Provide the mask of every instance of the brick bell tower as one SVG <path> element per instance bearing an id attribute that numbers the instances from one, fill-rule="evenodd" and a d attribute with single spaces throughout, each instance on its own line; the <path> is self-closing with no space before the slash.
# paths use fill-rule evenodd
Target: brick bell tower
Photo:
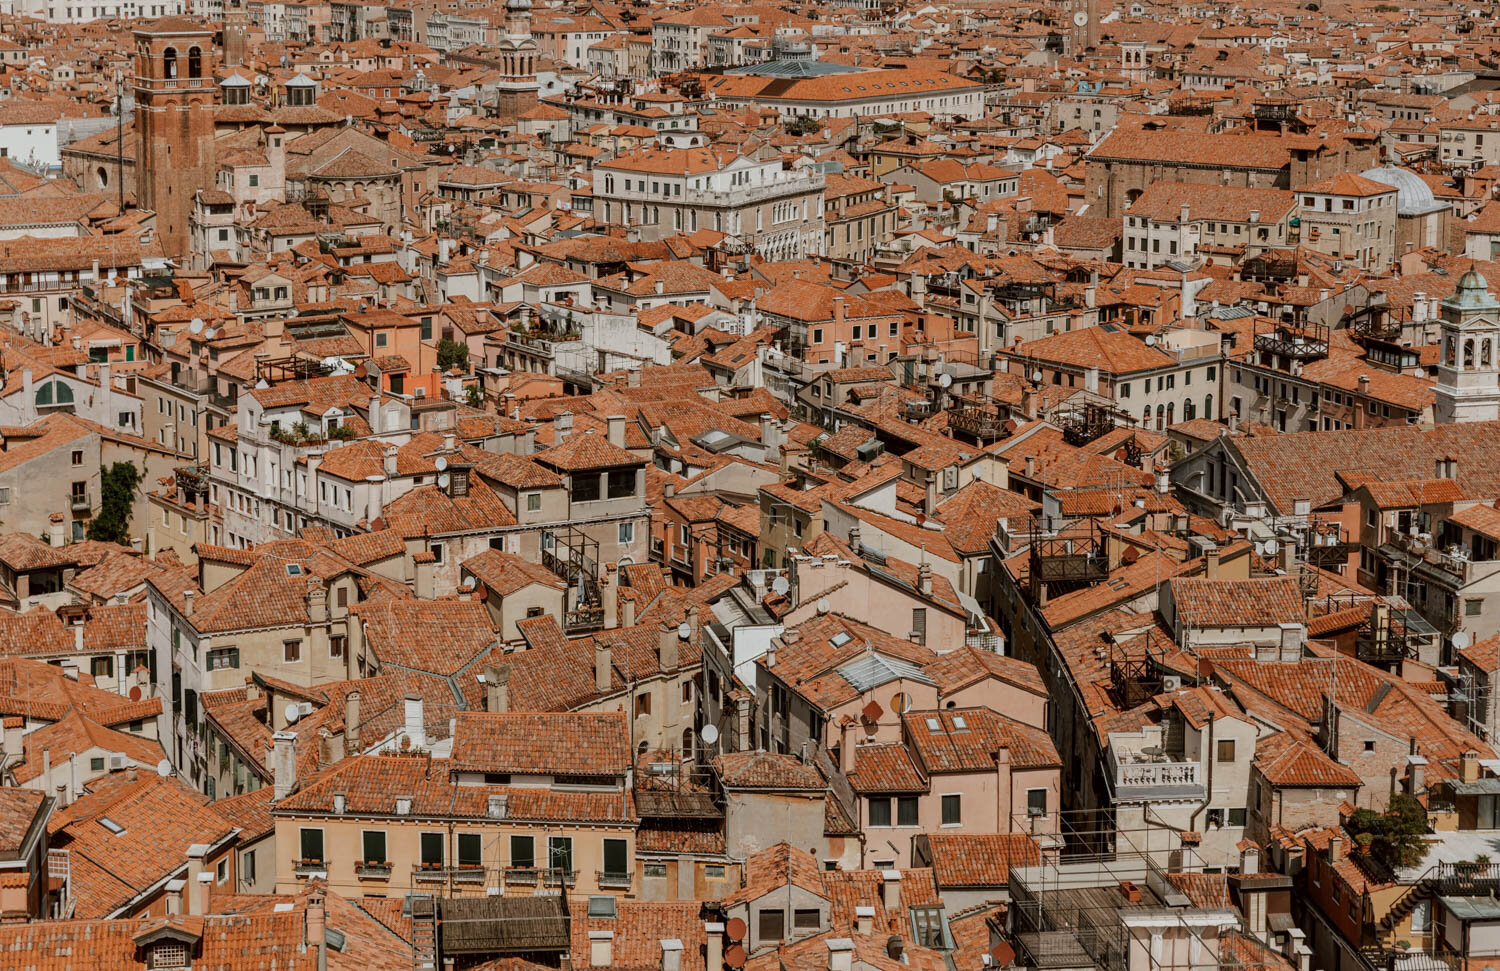
<path id="1" fill-rule="evenodd" d="M 214 135 L 214 107 L 217 87 L 214 81 L 212 32 L 184 18 L 168 17 L 144 24 L 133 31 L 136 47 L 134 93 L 140 206 L 156 213 L 156 233 L 168 258 L 182 259 L 189 255 L 189 219 L 196 190 L 214 186 L 216 171 Z"/>

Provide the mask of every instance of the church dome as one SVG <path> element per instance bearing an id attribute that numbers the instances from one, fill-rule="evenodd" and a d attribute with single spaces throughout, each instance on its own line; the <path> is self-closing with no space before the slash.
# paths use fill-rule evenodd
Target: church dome
<path id="1" fill-rule="evenodd" d="M 1420 215 L 1446 208 L 1446 204 L 1437 201 L 1429 185 L 1417 174 L 1406 169 L 1393 166 L 1384 166 L 1361 172 L 1362 177 L 1397 189 L 1397 206 L 1399 215 Z"/>

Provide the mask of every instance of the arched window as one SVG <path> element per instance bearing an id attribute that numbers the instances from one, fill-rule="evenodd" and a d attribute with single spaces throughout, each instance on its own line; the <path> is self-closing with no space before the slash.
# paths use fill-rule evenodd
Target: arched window
<path id="1" fill-rule="evenodd" d="M 163 77 L 167 79 L 175 79 L 177 76 L 177 53 L 174 48 L 169 47 L 164 50 L 162 55 L 163 73 Z"/>
<path id="2" fill-rule="evenodd" d="M 202 78 L 202 54 L 199 47 L 195 46 L 188 51 L 187 63 L 188 77 L 193 79 Z"/>
<path id="3" fill-rule="evenodd" d="M 74 395 L 72 389 L 62 382 L 53 380 L 43 383 L 35 393 L 35 402 L 37 406 L 59 406 L 72 405 L 74 401 Z"/>
<path id="4" fill-rule="evenodd" d="M 1174 419 L 1175 409 L 1175 403 L 1169 403 L 1167 407 L 1166 418 L 1166 425 L 1170 426 L 1175 423 Z"/>
<path id="5" fill-rule="evenodd" d="M 1480 367 L 1487 368 L 1491 367 L 1492 355 L 1492 339 L 1486 338 L 1481 342 Z"/>
<path id="6" fill-rule="evenodd" d="M 96 168 L 96 175 L 100 189 L 108 188 L 109 180 L 108 170 L 103 166 Z"/>
<path id="7" fill-rule="evenodd" d="M 1156 409 L 1156 417 L 1155 428 L 1159 431 L 1163 430 L 1165 418 L 1165 407 L 1159 404 Z"/>
<path id="8" fill-rule="evenodd" d="M 1463 347 L 1463 367 L 1468 368 L 1473 367 L 1475 358 L 1475 349 L 1473 339 L 1465 339 Z"/>
<path id="9" fill-rule="evenodd" d="M 1195 410 L 1194 403 L 1189 399 L 1184 401 L 1184 421 L 1189 421 L 1194 419 L 1195 415 Z"/>
<path id="10" fill-rule="evenodd" d="M 1203 408 L 1205 418 L 1212 419 L 1216 418 L 1213 408 L 1213 395 L 1210 393 L 1205 396 Z"/>

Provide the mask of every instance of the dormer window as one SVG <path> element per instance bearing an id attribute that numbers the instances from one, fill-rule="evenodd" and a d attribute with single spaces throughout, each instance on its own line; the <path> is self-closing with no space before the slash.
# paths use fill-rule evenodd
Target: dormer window
<path id="1" fill-rule="evenodd" d="M 185 968 L 189 966 L 188 946 L 184 941 L 167 940 L 155 943 L 149 950 L 148 965 L 150 969 L 174 969 Z"/>

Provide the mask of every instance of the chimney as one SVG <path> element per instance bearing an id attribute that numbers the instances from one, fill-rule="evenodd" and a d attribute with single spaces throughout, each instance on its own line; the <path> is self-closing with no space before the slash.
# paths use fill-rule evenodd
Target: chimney
<path id="1" fill-rule="evenodd" d="M 923 506 L 923 512 L 925 516 L 932 516 L 936 512 L 938 488 L 935 473 L 929 472 L 925 487 Z"/>
<path id="2" fill-rule="evenodd" d="M 611 562 L 605 564 L 604 574 L 601 580 L 601 593 L 603 618 L 606 629 L 615 629 L 618 625 L 619 613 L 619 605 L 617 567 L 615 563 Z"/>
<path id="3" fill-rule="evenodd" d="M 1336 865 L 1342 862 L 1344 858 L 1344 841 L 1342 837 L 1334 836 L 1329 838 L 1327 850 L 1327 857 L 1330 864 Z"/>
<path id="4" fill-rule="evenodd" d="M 292 793 L 296 786 L 296 748 L 297 737 L 295 733 L 282 731 L 273 735 L 273 755 L 274 801 L 280 801 Z"/>
<path id="5" fill-rule="evenodd" d="M 508 711 L 509 695 L 510 665 L 506 664 L 493 664 L 486 667 L 485 674 L 486 696 L 486 710 L 493 713 L 503 713 Z"/>
<path id="6" fill-rule="evenodd" d="M 1025 476 L 1029 479 L 1033 479 L 1035 475 L 1036 465 L 1036 456 L 1032 455 L 1025 455 L 1024 461 Z"/>
<path id="7" fill-rule="evenodd" d="M 612 684 L 612 673 L 611 650 L 610 646 L 607 642 L 596 639 L 595 644 L 595 659 L 594 663 L 596 691 L 602 694 L 610 692 Z"/>
<path id="8" fill-rule="evenodd" d="M 166 884 L 166 914 L 171 915 L 182 915 L 184 911 L 184 890 L 187 885 L 187 881 L 182 879 L 173 879 Z"/>
<path id="9" fill-rule="evenodd" d="M 345 752 L 350 755 L 357 755 L 361 752 L 360 719 L 360 694 L 357 690 L 348 692 L 345 699 Z"/>
<path id="10" fill-rule="evenodd" d="M 1460 763 L 1460 780 L 1465 783 L 1476 783 L 1480 777 L 1480 769 L 1477 752 L 1473 750 L 1468 750 L 1462 753 Z"/>
<path id="11" fill-rule="evenodd" d="M 573 416 L 571 412 L 563 411 L 555 415 L 553 419 L 555 445 L 563 442 L 571 432 L 573 424 Z"/>
<path id="12" fill-rule="evenodd" d="M 856 932 L 862 936 L 870 936 L 873 932 L 873 922 L 875 914 L 875 907 L 868 905 L 856 906 Z"/>
<path id="13" fill-rule="evenodd" d="M 1369 391 L 1370 381 L 1368 374 L 1361 373 L 1357 381 L 1359 393 L 1363 395 L 1367 395 Z"/>
<path id="14" fill-rule="evenodd" d="M 377 433 L 381 432 L 379 411 L 380 405 L 380 398 L 378 394 L 368 398 L 368 413 L 369 417 L 368 422 L 373 433 Z"/>
<path id="15" fill-rule="evenodd" d="M 724 971 L 723 950 L 723 938 L 725 931 L 725 924 L 718 922 L 706 922 L 704 926 L 705 940 L 705 971 Z"/>
<path id="16" fill-rule="evenodd" d="M 305 934 L 307 947 L 316 952 L 317 971 L 327 971 L 326 932 L 326 910 L 324 898 L 321 889 L 310 893 L 305 914 Z"/>
<path id="17" fill-rule="evenodd" d="M 932 569 L 929 562 L 923 561 L 918 568 L 918 573 L 917 586 L 920 593 L 927 596 L 932 595 Z"/>
<path id="18" fill-rule="evenodd" d="M 625 444 L 625 433 L 626 417 L 622 415 L 611 415 L 606 418 L 608 440 L 611 444 L 623 448 Z"/>
<path id="19" fill-rule="evenodd" d="M 183 591 L 184 603 L 183 613 L 186 618 L 192 618 L 194 611 L 194 606 L 196 591 L 191 589 Z"/>
<path id="20" fill-rule="evenodd" d="M 663 672 L 671 672 L 676 670 L 678 666 L 678 638 L 677 629 L 664 619 L 659 625 L 659 662 Z"/>
<path id="21" fill-rule="evenodd" d="M 411 746 L 415 748 L 424 748 L 427 743 L 425 732 L 424 705 L 423 699 L 419 694 L 411 693 L 405 696 L 403 705 L 404 723 L 403 731 L 406 738 L 410 740 Z"/>
<path id="22" fill-rule="evenodd" d="M 634 599 L 619 599 L 620 608 L 620 626 L 625 627 L 633 627 L 635 624 L 636 605 Z"/>
<path id="23" fill-rule="evenodd" d="M 205 869 L 205 858 L 209 848 L 207 844 L 195 843 L 187 849 L 187 885 L 185 889 L 187 898 L 187 913 L 194 916 L 202 916 L 207 910 L 208 882 L 213 880 L 213 873 Z"/>
<path id="24" fill-rule="evenodd" d="M 828 971 L 852 971 L 854 943 L 850 938 L 829 938 L 826 942 L 828 953 Z"/>
<path id="25" fill-rule="evenodd" d="M 900 893 L 902 876 L 901 871 L 894 869 L 879 870 L 883 882 L 882 889 L 882 904 L 885 911 L 889 914 L 895 914 L 900 912 Z"/>
<path id="26" fill-rule="evenodd" d="M 1221 549 L 1215 547 L 1206 551 L 1205 556 L 1206 561 L 1205 572 L 1206 579 L 1217 579 L 1220 574 Z"/>
<path id="27" fill-rule="evenodd" d="M 1420 794 L 1425 788 L 1425 769 L 1428 759 L 1420 754 L 1412 754 L 1407 757 L 1410 789 L 1410 794 L 1414 796 Z"/>
<path id="28" fill-rule="evenodd" d="M 661 971 L 681 971 L 683 946 L 682 941 L 678 939 L 661 939 L 660 944 L 662 952 L 661 963 Z"/>
<path id="29" fill-rule="evenodd" d="M 1240 854 L 1240 871 L 1242 876 L 1253 876 L 1259 873 L 1260 850 L 1255 845 L 1248 845 Z"/>
<path id="30" fill-rule="evenodd" d="M 587 933 L 590 944 L 590 966 L 602 968 L 609 967 L 613 964 L 612 944 L 614 933 L 608 930 L 591 930 Z"/>

